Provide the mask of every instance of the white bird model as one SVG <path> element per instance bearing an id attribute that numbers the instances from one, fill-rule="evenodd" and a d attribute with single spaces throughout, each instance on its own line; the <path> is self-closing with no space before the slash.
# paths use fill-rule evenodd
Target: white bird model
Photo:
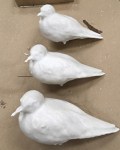
<path id="1" fill-rule="evenodd" d="M 91 67 L 85 65 L 80 63 L 76 60 L 70 56 L 65 54 L 54 52 L 48 52 L 48 50 L 42 45 L 38 44 L 38 45 L 33 46 L 30 51 L 30 56 L 27 58 L 25 62 L 30 61 L 29 64 L 29 69 L 32 75 L 43 83 L 50 84 L 58 84 L 62 86 L 62 85 L 71 80 L 73 80 L 79 78 L 84 78 L 96 76 L 101 76 L 105 74 L 101 70 Z"/>
<path id="2" fill-rule="evenodd" d="M 69 16 L 64 15 L 57 13 L 56 12 L 53 6 L 48 4 L 43 6 L 42 6 L 40 10 L 42 11 L 37 15 L 41 17 L 40 18 L 39 24 L 40 30 L 44 37 L 52 41 L 57 42 L 63 42 L 65 45 L 67 41 L 75 39 L 96 38 L 94 39 L 103 39 L 103 37 L 99 34 L 84 27 L 76 20 L 73 18 Z"/>
<path id="3" fill-rule="evenodd" d="M 105 122 L 89 115 L 76 106 L 68 102 L 61 100 L 49 98 L 45 98 L 40 92 L 33 90 L 31 90 L 24 94 L 20 100 L 21 104 L 11 116 L 15 116 L 17 113 L 21 113 L 19 115 L 19 124 L 20 128 L 25 135 L 30 138 L 38 142 L 45 144 L 55 145 L 59 144 L 60 145 L 69 140 L 74 139 L 79 139 L 90 138 L 107 134 L 114 133 L 120 130 L 116 127 L 114 126 L 116 125 Z"/>

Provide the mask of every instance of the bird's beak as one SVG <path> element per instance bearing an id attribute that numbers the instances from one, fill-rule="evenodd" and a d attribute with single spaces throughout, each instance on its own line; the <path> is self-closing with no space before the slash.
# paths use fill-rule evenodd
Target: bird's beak
<path id="1" fill-rule="evenodd" d="M 18 107 L 14 113 L 12 113 L 11 117 L 12 115 L 12 117 L 19 113 L 23 110 L 22 106 L 21 106 L 19 107 Z"/>
<path id="2" fill-rule="evenodd" d="M 37 16 L 41 16 L 41 12 L 37 14 Z"/>
<path id="3" fill-rule="evenodd" d="M 28 56 L 30 54 L 24 53 L 25 56 Z"/>
<path id="4" fill-rule="evenodd" d="M 27 62 L 30 60 L 32 60 L 32 56 L 30 56 L 24 61 Z"/>

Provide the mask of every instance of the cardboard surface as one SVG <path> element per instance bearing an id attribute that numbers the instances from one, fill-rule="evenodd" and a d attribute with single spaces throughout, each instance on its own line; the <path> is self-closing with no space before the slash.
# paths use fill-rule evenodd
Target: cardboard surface
<path id="1" fill-rule="evenodd" d="M 48 3 L 50 4 L 59 3 L 63 3 L 72 2 L 75 0 L 15 0 L 18 6 L 26 6 L 39 5 Z"/>
<path id="2" fill-rule="evenodd" d="M 13 118 L 10 116 L 19 105 L 19 98 L 27 91 L 33 89 L 41 91 L 45 96 L 54 98 L 65 99 L 75 104 L 88 113 L 103 120 L 113 123 L 120 128 L 120 35 L 119 31 L 120 27 L 120 1 L 116 0 L 76 0 L 72 3 L 61 4 L 54 7 L 58 10 L 58 12 L 74 17 L 81 22 L 85 19 L 95 27 L 103 31 L 104 40 L 97 41 L 95 40 L 77 40 L 69 42 L 65 45 L 60 43 L 56 44 L 49 41 L 42 37 L 39 30 L 38 23 L 39 18 L 36 16 L 39 11 L 40 7 L 28 8 L 20 8 L 16 6 L 14 0 L 8 1 L 1 1 L 0 10 L 0 16 L 1 20 L 0 27 L 0 98 L 6 104 L 0 103 L 0 150 L 49 150 L 115 150 L 119 150 L 120 146 L 120 132 L 92 139 L 70 141 L 61 146 L 48 146 L 37 143 L 29 139 L 20 131 L 18 123 L 17 116 Z M 44 45 L 52 51 L 56 51 L 68 54 L 85 64 L 102 69 L 107 74 L 103 77 L 97 78 L 92 78 L 80 80 L 76 80 L 68 83 L 63 87 L 46 85 L 42 84 L 33 78 L 19 78 L 18 75 L 29 75 L 28 66 L 24 61 L 26 58 L 25 54 L 32 45 L 39 43 Z"/>

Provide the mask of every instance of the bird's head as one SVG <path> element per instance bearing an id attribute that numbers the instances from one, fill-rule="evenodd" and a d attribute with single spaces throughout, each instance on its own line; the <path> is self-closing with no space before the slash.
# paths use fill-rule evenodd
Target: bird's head
<path id="1" fill-rule="evenodd" d="M 44 97 L 40 92 L 33 90 L 27 92 L 21 97 L 20 102 L 21 104 L 11 116 L 15 116 L 17 114 L 21 112 L 26 113 L 31 113 L 35 111 L 41 106 L 44 101 Z"/>
<path id="2" fill-rule="evenodd" d="M 30 56 L 24 61 L 27 62 L 31 60 L 32 61 L 36 61 L 40 60 L 47 54 L 47 50 L 46 47 L 40 44 L 38 44 L 34 46 L 30 49 Z"/>
<path id="3" fill-rule="evenodd" d="M 43 6 L 42 6 L 40 10 L 40 14 L 39 12 L 37 16 L 41 16 L 39 17 L 44 18 L 54 13 L 55 13 L 55 9 L 52 5 L 48 4 L 47 4 Z"/>

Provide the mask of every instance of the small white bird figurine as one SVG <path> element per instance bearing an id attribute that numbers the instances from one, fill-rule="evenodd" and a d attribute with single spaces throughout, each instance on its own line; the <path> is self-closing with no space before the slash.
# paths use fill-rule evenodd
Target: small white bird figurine
<path id="1" fill-rule="evenodd" d="M 11 116 L 15 116 L 17 113 L 21 113 L 19 115 L 19 124 L 20 128 L 25 135 L 30 138 L 38 142 L 45 144 L 55 145 L 59 144 L 60 145 L 69 140 L 74 139 L 79 139 L 90 138 L 107 134 L 114 133 L 120 130 L 118 128 L 114 126 L 116 125 L 105 122 L 89 115 L 76 106 L 66 101 L 55 99 L 49 98 L 45 98 L 40 92 L 33 90 L 31 90 L 24 94 L 20 100 L 21 104 Z"/>
<path id="2" fill-rule="evenodd" d="M 26 60 L 25 62 L 30 61 L 29 64 L 29 69 L 32 75 L 43 83 L 50 84 L 58 84 L 62 86 L 62 85 L 71 80 L 73 80 L 79 78 L 84 78 L 97 76 L 101 76 L 105 74 L 101 70 L 91 67 L 85 65 L 80 63 L 76 60 L 70 56 L 65 54 L 54 52 L 48 52 L 48 50 L 42 45 L 38 44 L 38 45 L 33 46 L 30 51 L 30 55 Z"/>
<path id="3" fill-rule="evenodd" d="M 75 39 L 96 38 L 94 39 L 103 39 L 103 37 L 99 34 L 84 27 L 76 20 L 73 18 L 69 16 L 64 15 L 57 13 L 52 5 L 47 4 L 43 6 L 42 6 L 40 10 L 42 11 L 37 15 L 41 17 L 40 18 L 39 24 L 40 30 L 44 37 L 54 42 L 63 42 L 65 45 L 67 41 Z"/>

